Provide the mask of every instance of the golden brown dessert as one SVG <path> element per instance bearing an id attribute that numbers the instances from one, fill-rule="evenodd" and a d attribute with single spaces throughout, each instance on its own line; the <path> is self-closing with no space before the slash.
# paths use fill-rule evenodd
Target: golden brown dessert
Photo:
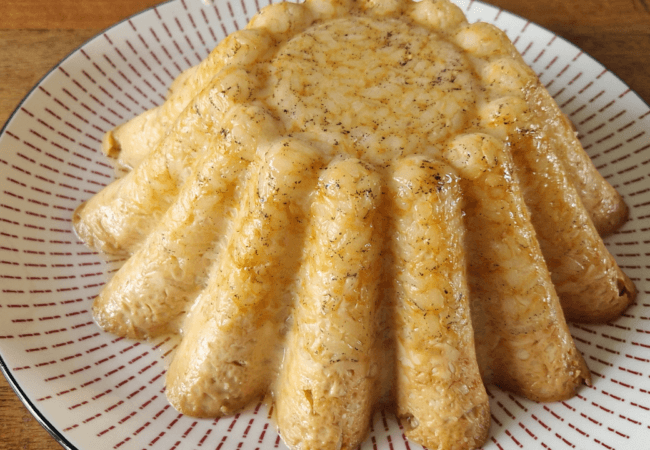
<path id="1" fill-rule="evenodd" d="M 169 401 L 184 414 L 209 417 L 235 413 L 267 394 L 274 402 L 278 427 L 285 442 L 294 449 L 354 449 L 365 437 L 374 408 L 392 406 L 404 426 L 408 437 L 432 449 L 475 449 L 487 439 L 490 419 L 485 383 L 493 383 L 539 402 L 570 398 L 590 374 L 570 335 L 565 320 L 604 321 L 616 318 L 634 298 L 635 288 L 605 248 L 600 235 L 622 225 L 628 212 L 620 196 L 595 170 L 560 110 L 502 32 L 485 23 L 469 24 L 460 10 L 448 1 L 308 0 L 305 4 L 282 3 L 263 9 L 245 29 L 229 36 L 200 65 L 183 73 L 171 87 L 167 102 L 106 134 L 103 150 L 130 171 L 78 208 L 73 219 L 78 235 L 93 249 L 130 256 L 96 299 L 93 309 L 97 323 L 105 330 L 135 339 L 173 332 L 183 336 L 167 373 L 166 392 Z"/>

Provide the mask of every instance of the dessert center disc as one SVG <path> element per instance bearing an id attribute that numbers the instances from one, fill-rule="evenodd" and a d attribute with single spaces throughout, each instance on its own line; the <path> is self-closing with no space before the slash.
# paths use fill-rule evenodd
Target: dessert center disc
<path id="1" fill-rule="evenodd" d="M 343 153 L 379 164 L 410 154 L 428 152 L 428 148 L 461 132 L 475 119 L 479 83 L 471 65 L 463 51 L 434 32 L 403 20 L 354 17 L 346 17 L 313 26 L 290 40 L 280 48 L 271 64 L 266 92 L 274 92 L 263 99 L 272 111 L 281 117 L 289 133 L 305 135 L 306 140 L 325 143 Z"/>

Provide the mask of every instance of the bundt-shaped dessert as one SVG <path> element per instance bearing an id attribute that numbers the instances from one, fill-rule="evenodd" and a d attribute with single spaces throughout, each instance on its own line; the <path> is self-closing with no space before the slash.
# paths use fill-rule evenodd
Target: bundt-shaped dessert
<path id="1" fill-rule="evenodd" d="M 106 331 L 131 338 L 146 338 L 165 333 L 183 334 L 167 373 L 166 394 L 173 406 L 187 415 L 211 417 L 232 414 L 266 395 L 273 404 L 276 423 L 285 442 L 293 449 L 353 449 L 365 438 L 374 408 L 393 407 L 409 438 L 431 449 L 475 449 L 487 439 L 490 417 L 485 385 L 489 382 L 538 402 L 570 398 L 591 376 L 570 335 L 566 321 L 603 322 L 617 317 L 634 298 L 635 288 L 610 255 L 600 237 L 623 224 L 628 212 L 620 196 L 595 170 L 568 121 L 502 31 L 483 23 L 469 24 L 461 11 L 447 0 L 309 0 L 302 4 L 284 3 L 265 7 L 244 29 L 227 37 L 201 64 L 182 73 L 172 85 L 166 102 L 107 133 L 102 147 L 126 173 L 78 208 L 73 219 L 78 236 L 97 251 L 128 256 L 92 306 L 96 322 Z"/>

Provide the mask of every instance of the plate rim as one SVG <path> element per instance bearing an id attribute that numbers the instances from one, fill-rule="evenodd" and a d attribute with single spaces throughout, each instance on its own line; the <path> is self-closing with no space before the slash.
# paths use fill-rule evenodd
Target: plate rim
<path id="1" fill-rule="evenodd" d="M 127 17 L 103 29 L 76 47 L 51 67 L 28 91 L 21 99 L 0 129 L 0 137 L 4 134 L 8 126 L 12 121 L 14 117 L 26 101 L 32 94 L 44 81 L 48 77 L 60 66 L 74 55 L 81 49 L 93 41 L 99 38 L 109 31 L 131 20 L 140 15 L 170 3 L 182 0 L 162 0 L 160 3 L 146 8 Z"/>
<path id="2" fill-rule="evenodd" d="M 80 450 L 65 437 L 63 433 L 47 419 L 30 399 L 26 393 L 12 374 L 0 352 L 0 371 L 13 391 L 28 411 L 36 420 L 54 439 L 58 443 L 66 450 Z M 103 29 L 99 32 L 76 47 L 49 69 L 29 90 L 18 103 L 5 122 L 0 130 L 0 138 L 4 135 L 6 130 L 23 105 L 38 87 L 60 66 L 78 52 L 82 48 L 102 36 L 107 32 L 140 15 L 165 5 L 180 0 L 164 0 L 158 4 L 148 7 L 125 18 Z"/>
<path id="3" fill-rule="evenodd" d="M 66 450 L 78 450 L 57 428 L 46 419 L 28 397 L 19 384 L 14 378 L 1 355 L 0 356 L 0 371 L 6 379 L 8 384 L 29 412 L 46 431 Z"/>

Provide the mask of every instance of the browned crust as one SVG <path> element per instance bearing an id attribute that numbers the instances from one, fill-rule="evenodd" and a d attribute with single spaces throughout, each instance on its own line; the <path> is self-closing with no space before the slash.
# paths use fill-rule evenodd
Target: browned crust
<path id="1" fill-rule="evenodd" d="M 541 109 L 542 113 L 539 123 L 542 127 L 542 132 L 548 136 L 555 152 L 562 162 L 578 192 L 593 221 L 596 228 L 601 236 L 609 235 L 621 227 L 628 218 L 628 208 L 621 196 L 598 171 L 580 143 L 571 123 L 545 88 L 539 82 L 530 88 L 529 103 Z"/>
<path id="2" fill-rule="evenodd" d="M 616 283 L 618 290 L 616 294 L 608 298 L 603 298 L 595 299 L 600 305 L 598 309 L 591 310 L 577 309 L 572 309 L 569 305 L 563 306 L 566 315 L 572 321 L 586 323 L 606 323 L 614 320 L 621 316 L 627 308 L 633 304 L 636 298 L 637 290 L 631 279 L 619 269 L 617 272 Z"/>
<path id="3" fill-rule="evenodd" d="M 606 203 L 603 201 L 601 205 L 595 210 L 592 218 L 599 234 L 603 237 L 605 237 L 612 234 L 624 225 L 629 218 L 629 209 L 621 195 L 617 191 L 614 199 Z"/>

